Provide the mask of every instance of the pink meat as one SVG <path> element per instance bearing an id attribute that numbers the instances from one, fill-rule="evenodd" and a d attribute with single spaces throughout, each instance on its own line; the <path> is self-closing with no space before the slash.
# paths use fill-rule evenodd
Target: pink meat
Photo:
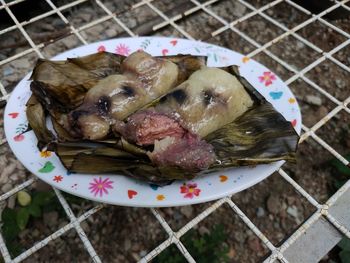
<path id="1" fill-rule="evenodd" d="M 131 115 L 128 119 L 126 125 L 121 125 L 115 126 L 115 130 L 122 134 L 125 138 L 134 142 L 139 145 L 153 145 L 155 140 L 160 140 L 168 136 L 176 138 L 181 138 L 185 134 L 185 130 L 181 127 L 179 123 L 163 114 L 148 110 Z"/>
<path id="2" fill-rule="evenodd" d="M 198 171 L 206 169 L 215 162 L 216 158 L 212 145 L 208 144 L 205 140 L 201 140 L 198 136 L 188 133 L 183 137 L 175 140 L 175 142 L 167 147 L 165 150 L 151 153 L 150 156 L 152 162 L 160 166 L 174 166 L 178 167 L 183 168 L 190 171 Z"/>
<path id="3" fill-rule="evenodd" d="M 127 119 L 127 123 L 121 122 L 117 122 L 114 126 L 114 130 L 120 133 L 125 138 L 130 141 L 142 146 L 155 144 L 155 141 L 162 141 L 162 138 L 169 141 L 162 147 L 155 147 L 153 152 L 149 154 L 151 161 L 158 166 L 169 166 L 182 168 L 191 171 L 197 172 L 205 169 L 215 162 L 216 158 L 215 153 L 212 146 L 198 136 L 193 134 L 186 130 L 175 120 L 164 114 L 156 112 L 153 110 L 145 110 L 132 115 Z"/>

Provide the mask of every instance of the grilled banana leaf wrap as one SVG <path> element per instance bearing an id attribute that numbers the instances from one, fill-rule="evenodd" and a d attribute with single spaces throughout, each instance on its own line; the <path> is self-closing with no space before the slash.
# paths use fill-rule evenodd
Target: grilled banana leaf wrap
<path id="1" fill-rule="evenodd" d="M 68 171 L 74 173 L 108 173 L 121 174 L 159 184 L 163 184 L 175 179 L 191 179 L 195 176 L 236 166 L 266 164 L 280 160 L 294 161 L 299 137 L 290 123 L 253 87 L 240 75 L 237 67 L 214 68 L 206 67 L 206 58 L 187 55 L 160 57 L 153 57 L 144 52 L 136 52 L 127 57 L 103 52 L 83 57 L 58 61 L 39 60 L 33 72 L 31 85 L 32 95 L 27 104 L 27 115 L 30 126 L 38 139 L 38 147 L 55 151 Z M 51 118 L 55 132 L 50 131 L 46 125 L 46 116 Z"/>

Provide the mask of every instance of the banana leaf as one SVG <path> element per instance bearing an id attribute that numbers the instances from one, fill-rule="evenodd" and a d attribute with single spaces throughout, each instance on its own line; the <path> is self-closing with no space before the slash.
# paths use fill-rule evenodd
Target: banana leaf
<path id="1" fill-rule="evenodd" d="M 111 53 L 107 52 L 100 52 L 94 54 L 76 58 L 68 58 L 67 60 L 83 69 L 84 69 L 102 78 L 106 77 L 112 74 L 119 73 L 120 71 L 120 66 L 125 57 Z"/>
<path id="2" fill-rule="evenodd" d="M 38 140 L 37 146 L 41 150 L 48 144 L 53 141 L 55 137 L 51 131 L 47 128 L 46 123 L 45 111 L 41 104 L 40 103 L 33 94 L 28 101 L 26 105 L 27 107 L 26 113 L 29 125 L 35 134 Z"/>
<path id="3" fill-rule="evenodd" d="M 86 173 L 90 174 L 97 173 L 118 173 L 144 180 L 154 182 L 158 184 L 165 184 L 174 179 L 174 178 L 189 179 L 193 178 L 194 174 L 175 167 L 157 167 L 153 165 L 145 153 L 140 159 L 140 155 L 134 155 L 124 149 L 119 149 L 98 144 L 57 143 L 55 150 L 62 163 L 70 173 Z"/>
<path id="4" fill-rule="evenodd" d="M 295 161 L 295 154 L 299 138 L 290 122 L 286 121 L 281 114 L 276 111 L 270 103 L 266 102 L 255 107 L 233 122 L 226 125 L 220 129 L 212 133 L 205 137 L 206 141 L 213 145 L 215 153 L 219 162 L 211 166 L 211 169 L 228 167 L 269 163 L 280 160 Z"/>
<path id="5" fill-rule="evenodd" d="M 206 56 L 202 56 L 182 55 L 176 55 L 174 56 L 169 56 L 165 57 L 168 60 L 169 60 L 178 65 L 179 71 L 178 80 L 178 84 L 182 83 L 184 81 L 194 72 L 207 64 L 207 58 Z M 164 57 L 160 57 L 160 58 L 164 58 Z"/>
<path id="6" fill-rule="evenodd" d="M 120 73 L 120 64 L 124 57 L 110 53 L 104 52 L 86 56 L 79 58 L 69 59 L 66 61 L 52 61 L 43 59 L 39 59 L 35 67 L 31 76 L 31 90 L 37 97 L 40 102 L 44 105 L 46 109 L 53 109 L 62 112 L 67 112 L 79 106 L 82 102 L 86 91 L 92 87 L 101 79 L 111 74 Z"/>

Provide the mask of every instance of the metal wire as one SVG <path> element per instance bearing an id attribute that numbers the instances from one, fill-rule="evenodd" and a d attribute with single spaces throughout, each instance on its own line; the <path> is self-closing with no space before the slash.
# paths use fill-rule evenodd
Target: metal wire
<path id="1" fill-rule="evenodd" d="M 316 67 L 325 60 L 329 60 L 342 69 L 350 73 L 350 68 L 332 55 L 336 53 L 350 44 L 350 34 L 323 19 L 323 16 L 341 6 L 349 12 L 350 8 L 346 5 L 350 0 L 334 1 L 333 5 L 317 15 L 313 15 L 307 10 L 290 0 L 276 0 L 257 8 L 243 0 L 236 0 L 250 11 L 234 21 L 227 21 L 212 11 L 211 5 L 221 0 L 212 0 L 201 3 L 196 0 L 189 0 L 194 6 L 180 14 L 169 17 L 154 5 L 152 0 L 142 0 L 130 8 L 135 9 L 145 5 L 164 20 L 153 26 L 151 30 L 155 31 L 165 27 L 170 26 L 187 38 L 194 39 L 191 35 L 175 23 L 196 12 L 203 12 L 219 21 L 223 25 L 210 34 L 213 38 L 228 30 L 233 31 L 256 48 L 246 56 L 251 57 L 263 53 L 294 74 L 285 83 L 290 84 L 299 79 L 303 80 L 318 92 L 324 95 L 337 106 L 327 113 L 328 114 L 311 127 L 302 126 L 304 132 L 300 140 L 301 144 L 310 137 L 344 164 L 349 166 L 349 162 L 331 146 L 319 137 L 315 132 L 322 127 L 337 114 L 341 111 L 350 114 L 348 106 L 350 102 L 350 97 L 342 102 L 304 75 Z M 152 214 L 170 236 L 140 260 L 140 262 L 148 262 L 172 244 L 176 245 L 188 262 L 196 262 L 180 239 L 183 235 L 224 204 L 228 205 L 266 246 L 271 252 L 264 262 L 273 262 L 277 259 L 282 262 L 288 262 L 283 253 L 295 242 L 321 217 L 325 218 L 345 236 L 350 237 L 350 230 L 340 222 L 330 213 L 330 209 L 344 193 L 350 189 L 350 181 L 346 182 L 324 205 L 318 202 L 303 188 L 294 181 L 283 169 L 279 169 L 279 175 L 311 204 L 318 210 L 307 220 L 279 247 L 275 247 L 272 243 L 252 222 L 238 207 L 232 200 L 230 196 L 218 200 L 189 222 L 178 231 L 174 232 L 164 218 L 158 213 L 157 209 L 151 209 Z M 52 9 L 27 21 L 19 22 L 10 7 L 26 0 L 17 0 L 7 3 L 1 0 L 0 10 L 4 9 L 16 25 L 11 26 L 0 31 L 0 36 L 11 31 L 18 29 L 29 44 L 30 48 L 0 61 L 0 66 L 35 52 L 38 57 L 44 57 L 40 49 L 46 46 L 45 42 L 36 45 L 23 27 L 55 14 L 59 16 L 69 28 L 69 34 L 73 34 L 84 44 L 89 43 L 80 32 L 109 20 L 114 21 L 117 26 L 122 28 L 130 37 L 137 35 L 120 20 L 117 13 L 113 12 L 100 0 L 95 0 L 96 4 L 106 15 L 78 27 L 74 27 L 62 12 L 74 6 L 78 6 L 88 0 L 78 0 L 62 6 L 58 7 L 50 0 L 45 0 Z M 3 238 L 0 232 L 0 252 L 5 262 L 19 262 L 27 258 L 50 242 L 72 229 L 76 231 L 93 262 L 101 262 L 100 258 L 80 225 L 84 220 L 101 210 L 105 205 L 98 205 L 77 218 L 74 214 L 64 197 L 59 190 L 53 189 L 71 222 L 58 230 L 12 260 Z M 277 55 L 267 49 L 290 35 L 319 54 L 319 58 L 300 70 L 295 69 Z M 347 39 L 338 46 L 327 52 L 318 47 L 296 32 L 316 21 L 320 22 L 329 29 L 334 30 Z M 237 25 L 255 16 L 256 14 L 285 32 L 262 45 L 238 29 Z M 290 30 L 265 12 L 281 3 L 285 3 L 311 17 Z M 35 182 L 37 178 L 32 178 L 0 196 L 0 202 L 5 201 L 11 196 Z M 7 101 L 9 95 L 0 79 L 0 90 L 1 96 L 0 101 Z M 6 138 L 0 138 L 0 146 L 7 143 Z"/>

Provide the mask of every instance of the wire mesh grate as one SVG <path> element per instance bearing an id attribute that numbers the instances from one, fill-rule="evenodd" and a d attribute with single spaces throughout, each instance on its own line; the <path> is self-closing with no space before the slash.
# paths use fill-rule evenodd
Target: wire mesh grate
<path id="1" fill-rule="evenodd" d="M 349 166 L 349 161 L 319 136 L 315 133 L 340 112 L 350 113 L 349 105 L 350 97 L 342 100 L 331 94 L 306 75 L 327 59 L 343 70 L 350 73 L 350 67 L 333 55 L 350 45 L 350 33 L 327 21 L 324 16 L 340 7 L 350 12 L 349 0 L 335 1 L 328 8 L 316 15 L 291 0 L 278 0 L 256 7 L 247 0 L 236 0 L 248 10 L 246 14 L 232 21 L 228 21 L 210 9 L 212 5 L 221 1 L 219 0 L 201 1 L 193 0 L 189 1 L 192 7 L 178 12 L 174 15 L 168 15 L 156 6 L 153 0 L 141 0 L 122 12 L 114 12 L 103 2 L 99 0 L 93 1 L 95 7 L 105 15 L 76 27 L 64 14 L 64 10 L 84 4 L 88 0 L 77 0 L 58 7 L 50 0 L 45 0 L 51 10 L 45 12 L 25 21 L 19 21 L 10 8 L 26 0 L 15 0 L 7 3 L 1 0 L 0 11 L 6 11 L 15 24 L 0 31 L 0 36 L 18 29 L 29 45 L 29 48 L 6 58 L 0 59 L 0 66 L 12 62 L 32 53 L 41 58 L 46 57 L 41 50 L 49 44 L 45 42 L 36 44 L 24 27 L 53 15 L 58 15 L 63 22 L 70 29 L 67 35 L 75 35 L 83 45 L 89 42 L 81 32 L 110 20 L 122 29 L 124 34 L 134 37 L 138 35 L 137 31 L 129 27 L 120 17 L 124 12 L 137 9 L 145 6 L 153 11 L 161 20 L 147 28 L 149 34 L 169 27 L 183 37 L 190 39 L 196 39 L 178 23 L 195 13 L 201 12 L 213 18 L 220 23 L 220 27 L 210 33 L 210 38 L 214 38 L 228 31 L 233 32 L 253 46 L 254 50 L 248 53 L 246 57 L 254 57 L 262 53 L 294 74 L 285 81 L 289 85 L 298 80 L 304 81 L 312 88 L 337 105 L 321 119 L 311 127 L 302 126 L 304 132 L 301 137 L 300 144 L 312 137 L 324 150 L 329 152 L 345 165 Z M 149 262 L 170 245 L 174 243 L 188 262 L 196 262 L 180 239 L 186 233 L 224 204 L 228 205 L 232 210 L 267 247 L 271 252 L 264 262 L 273 262 L 277 259 L 282 262 L 288 262 L 284 252 L 290 247 L 309 229 L 322 217 L 326 219 L 341 233 L 345 236 L 350 237 L 350 229 L 329 211 L 332 207 L 350 189 L 350 180 L 346 183 L 324 204 L 320 203 L 281 168 L 277 173 L 312 205 L 316 208 L 316 212 L 308 219 L 286 240 L 279 246 L 275 246 L 236 204 L 232 200 L 230 195 L 217 201 L 182 227 L 179 231 L 175 232 L 156 209 L 151 209 L 152 213 L 167 233 L 169 237 L 157 246 L 140 260 L 140 262 Z M 75 230 L 93 262 L 102 262 L 80 224 L 94 214 L 100 211 L 105 205 L 98 205 L 84 213 L 77 218 L 59 190 L 54 189 L 55 194 L 67 215 L 70 222 L 12 260 L 1 233 L 0 237 L 0 252 L 5 262 L 19 262 L 25 259 L 71 229 Z M 293 37 L 317 53 L 319 57 L 311 63 L 301 69 L 297 69 L 268 49 L 289 36 Z M 328 29 L 334 31 L 343 36 L 346 40 L 329 50 L 325 51 L 297 32 L 315 22 L 320 23 Z M 266 43 L 262 44 L 241 30 L 237 26 L 255 16 L 259 16 L 283 32 Z M 268 14 L 268 10 L 273 8 L 282 3 L 296 9 L 308 16 L 308 19 L 293 27 L 289 28 Z M 37 178 L 32 178 L 0 196 L 0 203 L 6 200 L 13 195 L 34 183 Z M 0 79 L 1 101 L 6 102 L 10 95 Z M 0 138 L 0 145 L 6 144 L 6 138 Z"/>

